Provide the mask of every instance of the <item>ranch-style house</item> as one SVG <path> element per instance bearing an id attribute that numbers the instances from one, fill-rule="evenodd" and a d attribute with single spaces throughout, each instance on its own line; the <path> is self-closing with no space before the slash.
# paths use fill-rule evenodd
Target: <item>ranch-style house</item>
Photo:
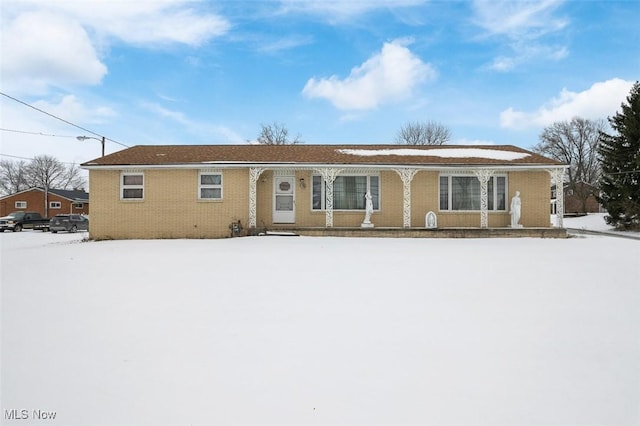
<path id="1" fill-rule="evenodd" d="M 354 229 L 363 227 L 367 193 L 370 197 L 370 226 L 375 229 L 474 228 L 507 228 L 511 227 L 510 200 L 519 191 L 522 205 L 518 226 L 525 228 L 551 228 L 549 210 L 551 185 L 561 181 L 566 165 L 515 146 L 313 145 L 248 145 L 154 145 L 136 146 L 81 164 L 88 171 L 92 206 L 90 237 L 96 239 L 214 238 L 230 236 L 232 232 L 257 233 L 265 230 L 310 229 Z M 557 226 L 562 227 L 562 202 L 557 207 Z"/>

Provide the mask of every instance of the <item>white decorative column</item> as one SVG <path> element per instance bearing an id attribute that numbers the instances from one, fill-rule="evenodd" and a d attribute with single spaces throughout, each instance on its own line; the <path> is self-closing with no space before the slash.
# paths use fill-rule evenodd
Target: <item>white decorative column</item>
<path id="1" fill-rule="evenodd" d="M 324 168 L 320 169 L 317 169 L 317 171 L 322 177 L 325 183 L 325 200 L 326 228 L 333 227 L 333 184 L 335 179 L 342 169 L 328 168 Z"/>
<path id="2" fill-rule="evenodd" d="M 395 171 L 400 177 L 403 183 L 403 228 L 411 228 L 411 182 L 418 170 L 414 169 L 404 169 L 395 169 Z"/>
<path id="3" fill-rule="evenodd" d="M 481 211 L 480 209 L 481 217 L 481 228 L 488 228 L 488 183 L 489 179 L 493 176 L 494 172 L 493 170 L 482 169 L 473 171 L 480 182 L 481 194 L 480 202 Z"/>
<path id="4" fill-rule="evenodd" d="M 563 229 L 564 203 L 564 168 L 556 168 L 548 170 L 551 176 L 551 181 L 556 187 L 556 226 Z"/>
<path id="5" fill-rule="evenodd" d="M 249 185 L 250 185 L 249 190 L 249 228 L 255 228 L 257 224 L 256 200 L 257 196 L 257 182 L 260 176 L 265 169 L 261 168 L 250 168 L 249 171 L 250 178 Z"/>

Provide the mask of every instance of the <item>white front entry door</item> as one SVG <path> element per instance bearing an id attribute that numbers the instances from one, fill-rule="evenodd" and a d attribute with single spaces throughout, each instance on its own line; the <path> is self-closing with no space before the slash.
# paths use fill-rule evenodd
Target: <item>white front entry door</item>
<path id="1" fill-rule="evenodd" d="M 295 223 L 295 176 L 276 176 L 274 180 L 274 184 L 273 223 Z"/>

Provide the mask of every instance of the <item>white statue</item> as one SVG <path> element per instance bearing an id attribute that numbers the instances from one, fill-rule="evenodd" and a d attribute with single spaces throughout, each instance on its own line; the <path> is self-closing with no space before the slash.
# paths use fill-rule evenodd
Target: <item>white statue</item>
<path id="1" fill-rule="evenodd" d="M 363 227 L 373 227 L 373 224 L 371 222 L 371 216 L 373 212 L 373 203 L 371 194 L 368 191 L 365 195 L 365 217 L 362 224 L 360 225 Z"/>
<path id="2" fill-rule="evenodd" d="M 511 201 L 510 209 L 511 221 L 511 227 L 516 229 L 523 226 L 518 223 L 521 216 L 521 207 L 520 192 L 516 191 L 514 196 Z"/>
<path id="3" fill-rule="evenodd" d="M 426 224 L 426 228 L 430 229 L 434 229 L 437 228 L 437 219 L 436 215 L 433 211 L 429 211 L 426 215 L 425 220 Z"/>

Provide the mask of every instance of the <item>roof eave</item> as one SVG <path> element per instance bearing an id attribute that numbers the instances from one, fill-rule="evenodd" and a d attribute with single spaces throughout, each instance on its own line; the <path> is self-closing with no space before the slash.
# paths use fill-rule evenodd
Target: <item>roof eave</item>
<path id="1" fill-rule="evenodd" d="M 505 168 L 510 170 L 547 169 L 568 168 L 568 165 L 560 164 L 528 163 L 495 163 L 491 164 L 483 163 L 440 163 L 436 164 L 394 163 L 383 164 L 377 163 L 311 163 L 289 162 L 268 163 L 252 162 L 237 162 L 213 162 L 170 164 L 122 164 L 118 165 L 82 164 L 82 168 L 88 170 L 121 170 L 144 169 L 166 169 L 221 168 L 253 167 L 271 169 L 308 169 L 331 168 L 374 168 L 384 170 L 390 170 L 406 168 L 411 169 L 427 170 L 460 169 L 468 168 L 479 169 L 501 169 Z"/>

